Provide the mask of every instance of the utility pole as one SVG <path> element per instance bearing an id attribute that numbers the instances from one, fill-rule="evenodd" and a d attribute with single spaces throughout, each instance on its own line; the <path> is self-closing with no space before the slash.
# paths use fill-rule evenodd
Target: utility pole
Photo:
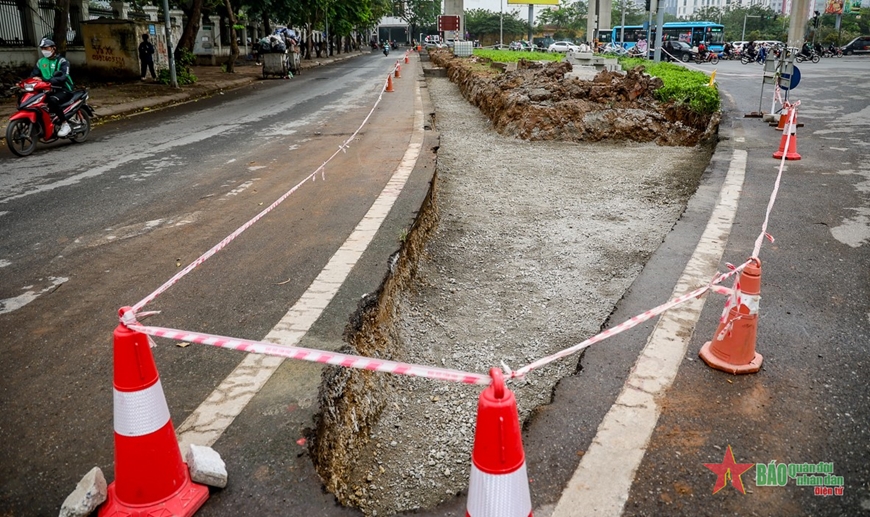
<path id="1" fill-rule="evenodd" d="M 658 0 L 656 3 L 657 14 L 656 19 L 656 38 L 654 56 L 654 62 L 657 63 L 661 62 L 661 55 L 663 44 L 663 35 L 664 13 L 665 9 L 663 3 L 664 0 Z M 651 39 L 648 39 L 648 47 L 653 44 Z"/>
<path id="2" fill-rule="evenodd" d="M 625 19 L 625 0 L 622 0 L 621 5 L 622 10 L 621 15 L 620 38 L 620 46 L 624 48 L 624 41 Z"/>
<path id="3" fill-rule="evenodd" d="M 504 0 L 500 0 L 500 33 L 499 46 L 500 50 L 503 45 L 503 6 Z"/>
<path id="4" fill-rule="evenodd" d="M 170 82 L 173 89 L 178 87 L 174 56 L 174 50 L 172 45 L 171 24 L 169 9 L 168 0 L 163 0 L 163 4 L 165 27 L 165 31 L 167 43 L 168 59 L 170 75 Z"/>

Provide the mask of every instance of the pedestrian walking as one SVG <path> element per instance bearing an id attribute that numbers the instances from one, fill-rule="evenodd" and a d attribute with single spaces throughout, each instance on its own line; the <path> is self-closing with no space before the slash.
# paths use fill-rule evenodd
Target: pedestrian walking
<path id="1" fill-rule="evenodd" d="M 153 56 L 155 52 L 154 46 L 149 40 L 149 35 L 144 33 L 141 37 L 142 41 L 139 45 L 138 49 L 141 71 L 140 75 L 143 82 L 146 78 L 146 71 L 150 71 L 151 78 L 155 80 L 157 79 L 154 67 Z"/>

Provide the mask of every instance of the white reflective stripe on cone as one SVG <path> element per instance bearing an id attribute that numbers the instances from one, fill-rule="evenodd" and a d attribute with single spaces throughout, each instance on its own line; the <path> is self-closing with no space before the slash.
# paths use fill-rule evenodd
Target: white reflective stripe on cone
<path id="1" fill-rule="evenodd" d="M 170 414 L 159 378 L 156 383 L 150 387 L 136 392 L 124 392 L 113 389 L 114 411 L 114 431 L 120 435 L 132 437 L 148 435 L 162 428 L 170 419 Z"/>
<path id="2" fill-rule="evenodd" d="M 760 295 L 748 295 L 744 293 L 741 293 L 740 298 L 740 304 L 746 306 L 749 311 L 749 315 L 756 315 L 759 311 L 760 299 Z"/>
<path id="3" fill-rule="evenodd" d="M 482 472 L 472 462 L 469 486 L 469 492 L 467 504 L 467 511 L 470 517 L 529 517 L 532 510 L 525 462 L 513 473 L 496 475 Z"/>

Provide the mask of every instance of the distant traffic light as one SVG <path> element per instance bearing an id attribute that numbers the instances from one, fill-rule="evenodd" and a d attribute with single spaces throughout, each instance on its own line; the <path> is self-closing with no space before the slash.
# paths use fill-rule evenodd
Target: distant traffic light
<path id="1" fill-rule="evenodd" d="M 651 0 L 645 0 L 645 11 L 650 11 L 651 9 Z"/>

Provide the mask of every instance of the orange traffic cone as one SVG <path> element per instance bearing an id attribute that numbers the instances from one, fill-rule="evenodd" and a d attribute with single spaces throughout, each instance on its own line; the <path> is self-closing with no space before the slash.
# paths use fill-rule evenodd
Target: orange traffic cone
<path id="1" fill-rule="evenodd" d="M 397 62 L 395 70 L 395 76 L 396 78 L 400 78 L 400 72 L 401 66 L 397 60 Z"/>
<path id="2" fill-rule="evenodd" d="M 532 511 L 530 494 L 516 401 L 513 393 L 505 387 L 501 371 L 493 367 L 490 372 L 493 382 L 480 394 L 472 458 L 472 463 L 466 512 L 466 517 L 532 517 Z"/>
<path id="3" fill-rule="evenodd" d="M 388 75 L 387 86 L 385 91 L 388 92 L 394 92 L 392 81 L 392 77 L 389 73 Z"/>
<path id="4" fill-rule="evenodd" d="M 710 367 L 734 374 L 756 373 L 760 370 L 763 358 L 755 349 L 756 345 L 757 324 L 760 295 L 761 261 L 754 257 L 741 273 L 737 285 L 737 297 L 735 306 L 726 305 L 725 311 L 712 341 L 707 342 L 701 349 L 699 356 Z"/>
<path id="5" fill-rule="evenodd" d="M 791 116 L 791 106 L 785 103 L 783 110 L 780 114 L 779 120 L 775 130 L 782 131 L 786 128 L 787 123 Z"/>
<path id="6" fill-rule="evenodd" d="M 99 517 L 139 515 L 144 516 L 188 517 L 194 514 L 209 497 L 208 487 L 192 482 L 186 465 L 183 461 L 147 336 L 130 330 L 121 323 L 114 331 L 114 396 L 115 481 L 108 487 L 106 503 L 100 507 Z M 122 308 L 120 314 L 126 312 L 130 308 Z"/>
<path id="7" fill-rule="evenodd" d="M 781 159 L 785 155 L 785 160 L 800 160 L 801 156 L 797 152 L 797 138 L 796 133 L 797 115 L 797 111 L 794 106 L 790 112 L 790 116 L 791 120 L 786 122 L 786 125 L 782 135 L 779 150 L 773 154 L 773 158 Z"/>
<path id="8" fill-rule="evenodd" d="M 406 64 L 410 63 L 409 62 L 408 52 L 406 52 L 404 56 L 404 63 Z"/>

